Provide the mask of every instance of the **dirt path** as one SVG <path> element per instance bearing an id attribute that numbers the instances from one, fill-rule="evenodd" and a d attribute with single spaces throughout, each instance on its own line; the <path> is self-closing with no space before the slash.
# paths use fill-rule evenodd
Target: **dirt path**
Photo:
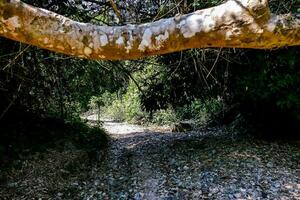
<path id="1" fill-rule="evenodd" d="M 136 133 L 141 133 L 149 131 L 149 128 L 137 125 L 134 125 L 123 122 L 123 123 L 106 120 L 104 120 L 103 128 L 107 130 L 107 131 L 113 138 L 117 138 L 128 135 Z"/>
<path id="2" fill-rule="evenodd" d="M 259 143 L 250 138 L 229 134 L 224 128 L 193 131 L 184 133 L 168 133 L 152 132 L 143 127 L 121 123 L 107 122 L 103 125 L 110 133 L 113 139 L 110 144 L 107 154 L 106 167 L 103 168 L 107 176 L 98 178 L 106 190 L 101 198 L 116 199 L 167 199 L 264 199 L 300 199 L 300 158 L 293 157 L 290 153 L 299 154 L 299 150 L 287 144 L 267 143 Z"/>
<path id="3" fill-rule="evenodd" d="M 145 127 L 107 121 L 103 124 L 112 137 L 107 149 L 101 155 L 99 161 L 89 164 L 74 151 L 68 150 L 62 152 L 51 151 L 38 157 L 39 165 L 32 159 L 23 165 L 22 172 L 17 179 L 12 179 L 0 192 L 0 196 L 13 191 L 12 195 L 8 195 L 6 199 L 80 199 L 93 200 L 102 199 L 117 200 L 121 199 L 146 200 L 162 200 L 219 199 L 223 200 L 238 199 L 300 199 L 300 148 L 296 144 L 257 141 L 250 137 L 241 135 L 237 133 L 233 134 L 224 128 L 205 129 L 181 133 L 170 133 L 154 132 Z M 61 158 L 75 154 L 71 163 Z M 71 177 L 64 183 L 63 187 L 58 187 L 60 183 L 64 181 L 64 176 Z M 66 162 L 73 164 L 60 169 Z M 84 167 L 75 167 L 79 162 Z M 59 175 L 54 176 L 56 171 L 60 171 Z"/>

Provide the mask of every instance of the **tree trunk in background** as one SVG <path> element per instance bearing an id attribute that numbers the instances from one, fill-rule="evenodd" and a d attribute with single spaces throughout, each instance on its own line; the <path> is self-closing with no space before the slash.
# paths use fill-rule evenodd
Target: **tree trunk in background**
<path id="1" fill-rule="evenodd" d="M 147 56 L 163 54 L 192 48 L 225 47 L 267 49 L 288 46 L 300 45 L 300 20 L 291 14 L 283 15 L 275 15 L 271 14 L 268 6 L 267 0 L 230 0 L 222 5 L 198 11 L 185 15 L 178 15 L 172 18 L 163 19 L 155 22 L 138 25 L 114 26 L 116 27 L 100 26 L 77 22 L 55 13 L 28 5 L 17 0 L 0 0 L 0 36 L 32 45 L 73 56 L 90 59 L 107 60 L 116 60 L 135 59 Z"/>

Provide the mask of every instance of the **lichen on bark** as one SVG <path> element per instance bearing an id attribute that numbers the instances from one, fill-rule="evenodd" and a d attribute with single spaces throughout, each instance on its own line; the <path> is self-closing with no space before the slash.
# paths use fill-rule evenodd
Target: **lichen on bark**
<path id="1" fill-rule="evenodd" d="M 299 37 L 300 33 L 300 24 L 299 19 L 285 15 L 277 16 L 270 13 L 267 0 L 230 0 L 225 3 L 218 6 L 198 11 L 185 15 L 181 15 L 149 23 L 138 25 L 129 25 L 115 27 L 105 26 L 99 26 L 77 22 L 52 12 L 31 6 L 16 0 L 7 1 L 0 0 L 0 36 L 37 46 L 54 51 L 83 58 L 94 59 L 119 60 L 128 59 L 136 59 L 146 56 L 163 54 L 193 48 L 223 47 L 250 48 L 265 49 L 286 46 L 300 45 Z"/>

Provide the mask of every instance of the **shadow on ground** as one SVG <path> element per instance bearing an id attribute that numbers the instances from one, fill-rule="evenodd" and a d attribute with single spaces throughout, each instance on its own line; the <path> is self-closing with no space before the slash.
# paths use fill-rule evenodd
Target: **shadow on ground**
<path id="1" fill-rule="evenodd" d="M 53 149 L 29 158 L 23 162 L 21 169 L 10 170 L 6 184 L 1 187 L 0 194 L 4 199 L 38 198 L 47 199 L 152 199 L 257 199 L 300 199 L 300 153 L 299 142 L 288 143 L 284 142 L 273 142 L 257 140 L 249 136 L 231 132 L 225 128 L 215 128 L 198 130 L 182 133 L 163 133 L 146 131 L 142 132 L 133 132 L 126 134 L 112 134 L 106 149 L 99 155 L 100 159 L 89 164 L 85 160 L 87 156 L 80 156 L 82 152 L 70 147 L 60 151 Z"/>

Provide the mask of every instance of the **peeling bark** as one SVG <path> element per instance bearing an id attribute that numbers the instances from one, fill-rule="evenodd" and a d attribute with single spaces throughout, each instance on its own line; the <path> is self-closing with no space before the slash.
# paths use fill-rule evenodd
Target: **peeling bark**
<path id="1" fill-rule="evenodd" d="M 99 26 L 77 22 L 52 12 L 39 8 L 34 7 L 17 0 L 0 0 L 0 36 L 32 45 L 73 56 L 91 59 L 106 60 L 116 60 L 135 59 L 147 56 L 163 54 L 193 48 L 224 47 L 267 49 L 280 47 L 300 45 L 300 20 L 290 14 L 284 15 L 274 15 L 270 13 L 267 0 L 230 0 L 222 5 L 198 11 L 185 15 L 178 15 L 172 18 L 163 19 L 155 22 L 138 25 L 114 26 L 116 27 L 103 26 Z"/>

